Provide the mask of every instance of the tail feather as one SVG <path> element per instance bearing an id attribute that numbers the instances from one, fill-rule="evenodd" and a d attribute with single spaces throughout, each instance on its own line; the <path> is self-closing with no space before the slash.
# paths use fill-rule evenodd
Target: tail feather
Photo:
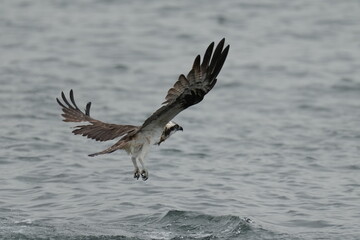
<path id="1" fill-rule="evenodd" d="M 120 149 L 124 149 L 124 146 L 125 148 L 127 142 L 123 140 L 118 141 L 116 144 L 115 144 L 108 148 L 102 151 L 91 154 L 90 154 L 87 156 L 93 157 L 99 155 L 111 153 L 115 151 Z"/>

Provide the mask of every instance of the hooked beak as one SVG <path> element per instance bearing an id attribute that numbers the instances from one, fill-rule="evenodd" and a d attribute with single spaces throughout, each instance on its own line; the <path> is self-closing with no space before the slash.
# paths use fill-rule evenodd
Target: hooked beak
<path id="1" fill-rule="evenodd" d="M 183 131 L 183 129 L 180 125 L 178 129 L 178 130 Z"/>

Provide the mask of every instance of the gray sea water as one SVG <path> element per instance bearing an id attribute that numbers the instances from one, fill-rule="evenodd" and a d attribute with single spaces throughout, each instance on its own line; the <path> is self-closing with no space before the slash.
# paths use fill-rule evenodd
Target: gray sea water
<path id="1" fill-rule="evenodd" d="M 0 239 L 291 239 L 360 239 L 360 1 L 326 1 L 250 0 L 208 1 L 53 0 L 0 0 Z M 105 122 L 140 125 L 163 102 L 167 91 L 182 73 L 188 72 L 196 55 L 203 54 L 210 41 L 218 42 L 223 36 L 232 47 L 215 87 L 201 103 L 181 113 L 175 120 L 184 128 L 159 147 L 154 147 L 146 160 L 150 175 L 147 182 L 133 180 L 133 164 L 124 151 L 89 159 L 87 154 L 102 150 L 113 143 L 99 143 L 71 134 L 73 125 L 61 121 L 61 111 L 55 100 L 64 91 L 74 90 L 78 106 L 84 108 L 88 101 L 92 102 L 92 116 Z"/>

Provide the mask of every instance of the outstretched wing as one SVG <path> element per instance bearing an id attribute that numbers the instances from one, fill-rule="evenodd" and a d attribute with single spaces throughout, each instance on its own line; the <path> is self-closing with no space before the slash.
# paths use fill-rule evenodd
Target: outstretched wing
<path id="1" fill-rule="evenodd" d="M 225 39 L 222 39 L 217 46 L 213 53 L 214 41 L 210 44 L 205 52 L 202 63 L 199 55 L 196 57 L 192 68 L 186 77 L 182 74 L 171 89 L 170 88 L 165 98 L 166 101 L 162 104 L 167 104 L 160 108 L 145 121 L 140 130 L 150 129 L 153 127 L 162 127 L 182 111 L 187 108 L 200 102 L 209 91 L 213 88 L 217 81 L 217 77 L 226 59 L 229 49 L 229 45 L 224 48 Z"/>
<path id="2" fill-rule="evenodd" d="M 56 99 L 58 103 L 62 108 L 63 113 L 62 116 L 64 117 L 63 121 L 68 122 L 87 122 L 91 124 L 85 125 L 80 125 L 75 127 L 76 129 L 72 131 L 75 135 L 80 135 L 85 136 L 88 138 L 94 139 L 97 141 L 106 141 L 111 140 L 124 135 L 131 132 L 139 129 L 139 127 L 130 125 L 121 125 L 105 123 L 90 117 L 90 112 L 91 102 L 87 103 L 84 114 L 77 106 L 75 102 L 74 97 L 73 90 L 70 90 L 70 103 L 63 92 L 61 93 L 63 104 L 57 97 Z"/>

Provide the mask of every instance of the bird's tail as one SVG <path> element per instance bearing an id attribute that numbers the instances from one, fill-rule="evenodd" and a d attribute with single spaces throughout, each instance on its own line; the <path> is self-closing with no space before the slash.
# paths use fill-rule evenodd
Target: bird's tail
<path id="1" fill-rule="evenodd" d="M 95 153 L 91 154 L 90 154 L 87 156 L 93 157 L 99 155 L 111 153 L 115 151 L 120 149 L 124 149 L 124 145 L 125 146 L 127 142 L 123 140 L 120 140 L 120 141 L 108 148 L 100 152 Z"/>

